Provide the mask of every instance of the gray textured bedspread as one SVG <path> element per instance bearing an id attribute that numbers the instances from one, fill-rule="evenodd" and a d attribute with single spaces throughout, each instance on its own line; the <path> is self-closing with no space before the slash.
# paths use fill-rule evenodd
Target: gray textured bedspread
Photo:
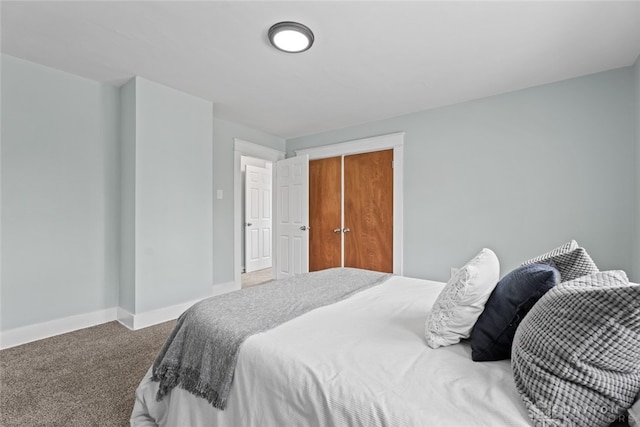
<path id="1" fill-rule="evenodd" d="M 152 380 L 160 382 L 156 399 L 161 400 L 173 387 L 179 386 L 193 394 L 205 398 L 216 408 L 224 410 L 232 381 L 241 343 L 252 334 L 266 331 L 316 308 L 337 302 L 365 289 L 384 282 L 390 274 L 347 268 L 337 268 L 302 275 L 206 299 L 194 305 L 181 315 L 174 330 L 168 338 L 153 365 Z"/>

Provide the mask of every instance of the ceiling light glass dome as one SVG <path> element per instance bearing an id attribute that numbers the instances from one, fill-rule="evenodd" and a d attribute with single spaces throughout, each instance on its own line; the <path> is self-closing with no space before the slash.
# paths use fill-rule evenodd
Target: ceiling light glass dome
<path id="1" fill-rule="evenodd" d="M 276 48 L 282 51 L 292 53 L 297 53 L 305 51 L 311 47 L 314 41 L 314 36 L 312 31 L 304 25 L 296 22 L 284 21 L 273 25 L 269 30 L 268 34 L 271 44 Z"/>

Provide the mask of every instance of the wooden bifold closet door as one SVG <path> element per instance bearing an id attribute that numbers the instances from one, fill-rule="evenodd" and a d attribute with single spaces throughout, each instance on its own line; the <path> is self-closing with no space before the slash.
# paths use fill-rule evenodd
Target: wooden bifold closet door
<path id="1" fill-rule="evenodd" d="M 342 246 L 341 241 L 342 230 L 341 225 L 341 197 L 342 161 L 341 157 L 323 159 L 309 161 L 309 271 L 316 271 L 334 267 L 340 267 L 342 262 L 341 255 Z"/>
<path id="2" fill-rule="evenodd" d="M 381 151 L 345 156 L 344 161 L 344 227 L 348 232 L 344 233 L 344 266 L 393 273 L 393 150 Z"/>
<path id="3" fill-rule="evenodd" d="M 344 266 L 393 273 L 393 149 L 374 152 L 344 156 L 344 171 L 342 171 L 343 157 L 315 160 L 309 162 L 309 194 L 310 226 L 309 271 L 342 266 L 342 239 L 344 239 Z M 344 197 L 344 223 L 342 223 L 342 207 Z M 344 186 L 341 184 L 344 175 Z"/>

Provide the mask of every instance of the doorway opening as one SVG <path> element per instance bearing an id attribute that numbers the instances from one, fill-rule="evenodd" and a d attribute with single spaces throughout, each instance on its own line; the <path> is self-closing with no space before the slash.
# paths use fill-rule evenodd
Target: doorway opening
<path id="1" fill-rule="evenodd" d="M 242 263 L 241 288 L 258 285 L 271 280 L 273 260 L 272 251 L 273 222 L 272 191 L 273 163 L 265 159 L 242 155 L 240 163 L 242 179 L 241 192 L 241 208 L 243 223 L 241 229 L 241 243 Z"/>
<path id="2" fill-rule="evenodd" d="M 294 151 L 296 156 L 307 155 L 310 161 L 342 156 L 349 156 L 380 151 L 393 150 L 392 161 L 392 193 L 393 205 L 390 217 L 392 225 L 391 231 L 392 247 L 392 255 L 387 258 L 392 259 L 392 270 L 394 274 L 403 275 L 403 179 L 403 160 L 404 132 L 377 136 L 333 144 Z M 339 230 L 338 225 L 328 226 L 327 229 L 330 235 L 336 235 L 341 230 L 343 235 L 350 225 L 346 224 L 347 229 Z"/>
<path id="3" fill-rule="evenodd" d="M 236 138 L 234 138 L 234 249 L 234 263 L 233 267 L 234 275 L 234 285 L 235 289 L 242 289 L 242 276 L 246 267 L 244 259 L 244 245 L 246 222 L 243 215 L 245 214 L 243 206 L 244 202 L 242 164 L 242 157 L 246 157 L 258 159 L 266 165 L 266 162 L 270 162 L 272 166 L 272 184 L 273 182 L 273 171 L 275 163 L 285 157 L 284 152 Z M 275 262 L 276 255 L 274 252 L 272 243 L 272 266 Z M 271 203 L 271 207 L 275 206 L 275 196 L 272 195 Z"/>

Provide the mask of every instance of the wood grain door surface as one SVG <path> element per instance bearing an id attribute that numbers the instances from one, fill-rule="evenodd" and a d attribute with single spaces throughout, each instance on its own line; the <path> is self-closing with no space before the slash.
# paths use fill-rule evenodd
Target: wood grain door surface
<path id="1" fill-rule="evenodd" d="M 342 178 L 342 157 L 336 157 L 309 161 L 309 223 L 310 227 L 309 236 L 309 271 L 314 271 L 341 266 L 342 258 L 341 224 L 342 220 L 341 204 Z"/>
<path id="2" fill-rule="evenodd" d="M 388 150 L 344 156 L 344 229 L 349 231 L 344 233 L 344 266 L 393 273 L 393 150 Z"/>

